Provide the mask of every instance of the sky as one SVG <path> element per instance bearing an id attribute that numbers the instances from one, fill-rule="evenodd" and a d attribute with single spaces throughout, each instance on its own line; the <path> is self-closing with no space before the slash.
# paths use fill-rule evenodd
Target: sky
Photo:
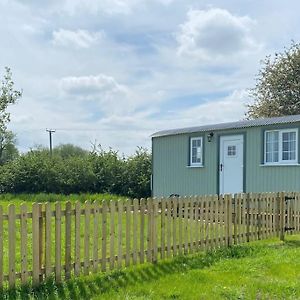
<path id="1" fill-rule="evenodd" d="M 23 153 L 39 145 L 48 146 L 47 128 L 56 129 L 53 139 L 54 146 L 64 143 L 73 143 L 89 150 L 92 144 L 101 144 L 104 149 L 111 147 L 128 156 L 140 146 L 151 149 L 151 133 L 161 130 L 240 120 L 244 118 L 247 103 L 252 103 L 247 90 L 254 86 L 256 76 L 265 57 L 289 46 L 292 40 L 300 42 L 300 1 L 262 0 L 197 1 L 193 0 L 70 0 L 34 1 L 0 0 L 0 76 L 3 77 L 5 65 L 11 68 L 16 88 L 23 90 L 23 96 L 15 105 L 10 107 L 11 121 L 9 128 L 17 134 L 17 146 Z"/>

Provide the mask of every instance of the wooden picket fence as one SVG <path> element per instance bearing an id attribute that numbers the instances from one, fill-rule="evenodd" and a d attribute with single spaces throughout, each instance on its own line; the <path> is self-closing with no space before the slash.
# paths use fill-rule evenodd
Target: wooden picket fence
<path id="1" fill-rule="evenodd" d="M 54 275 L 56 282 L 83 274 L 95 273 L 140 263 L 151 262 L 179 255 L 262 239 L 278 236 L 283 240 L 285 231 L 297 234 L 300 230 L 300 193 L 265 193 L 263 194 L 247 194 L 182 197 L 117 201 L 87 201 L 83 204 L 67 202 L 63 204 L 59 203 L 34 203 L 29 211 L 27 203 L 22 204 L 18 213 L 14 204 L 9 204 L 7 214 L 0 205 L 0 286 L 14 287 L 16 283 L 36 285 Z"/>

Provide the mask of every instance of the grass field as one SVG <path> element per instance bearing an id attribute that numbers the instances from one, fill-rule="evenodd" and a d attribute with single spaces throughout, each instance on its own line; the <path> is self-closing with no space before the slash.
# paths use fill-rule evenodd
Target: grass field
<path id="1" fill-rule="evenodd" d="M 254 242 L 240 246 L 234 246 L 230 248 L 219 249 L 208 253 L 201 253 L 180 257 L 153 265 L 147 264 L 140 266 L 132 267 L 119 271 L 74 279 L 60 285 L 55 285 L 52 280 L 34 290 L 26 287 L 4 292 L 0 296 L 4 299 L 30 299 L 34 298 L 43 299 L 128 299 L 222 299 L 300 299 L 300 235 L 287 237 L 286 242 L 282 243 L 278 239 Z"/>

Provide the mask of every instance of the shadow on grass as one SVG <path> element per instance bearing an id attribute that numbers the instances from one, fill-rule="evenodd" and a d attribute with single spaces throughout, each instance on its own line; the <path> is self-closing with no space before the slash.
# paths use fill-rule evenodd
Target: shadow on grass
<path id="1" fill-rule="evenodd" d="M 284 245 L 288 245 L 286 246 L 296 248 L 300 247 L 300 240 L 285 240 L 284 243 Z"/>
<path id="2" fill-rule="evenodd" d="M 53 278 L 35 288 L 27 286 L 19 287 L 12 290 L 4 290 L 0 292 L 0 299 L 52 299 L 70 299 L 74 300 L 81 299 L 90 299 L 94 296 L 121 289 L 127 286 L 145 282 L 150 282 L 170 274 L 208 267 L 225 258 L 235 259 L 253 255 L 259 251 L 256 247 L 239 245 L 206 252 L 187 256 L 178 256 L 173 259 L 155 264 L 148 264 L 135 266 L 125 269 L 83 277 L 75 278 L 60 284 L 56 284 Z"/>

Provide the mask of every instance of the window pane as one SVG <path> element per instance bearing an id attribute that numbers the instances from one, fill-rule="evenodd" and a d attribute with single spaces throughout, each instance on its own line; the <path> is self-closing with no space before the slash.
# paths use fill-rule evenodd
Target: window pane
<path id="1" fill-rule="evenodd" d="M 191 163 L 194 164 L 201 164 L 202 162 L 202 139 L 193 139 L 191 143 L 191 148 L 192 146 L 191 153 L 192 157 L 191 158 Z"/>
<path id="2" fill-rule="evenodd" d="M 279 149 L 279 132 L 277 131 L 269 131 L 271 132 L 266 132 L 266 142 L 265 146 L 266 156 L 266 162 L 277 162 L 279 161 L 279 157 L 278 153 Z"/>
<path id="3" fill-rule="evenodd" d="M 282 160 L 287 161 L 292 161 L 296 159 L 296 132 L 283 132 L 282 135 Z"/>

